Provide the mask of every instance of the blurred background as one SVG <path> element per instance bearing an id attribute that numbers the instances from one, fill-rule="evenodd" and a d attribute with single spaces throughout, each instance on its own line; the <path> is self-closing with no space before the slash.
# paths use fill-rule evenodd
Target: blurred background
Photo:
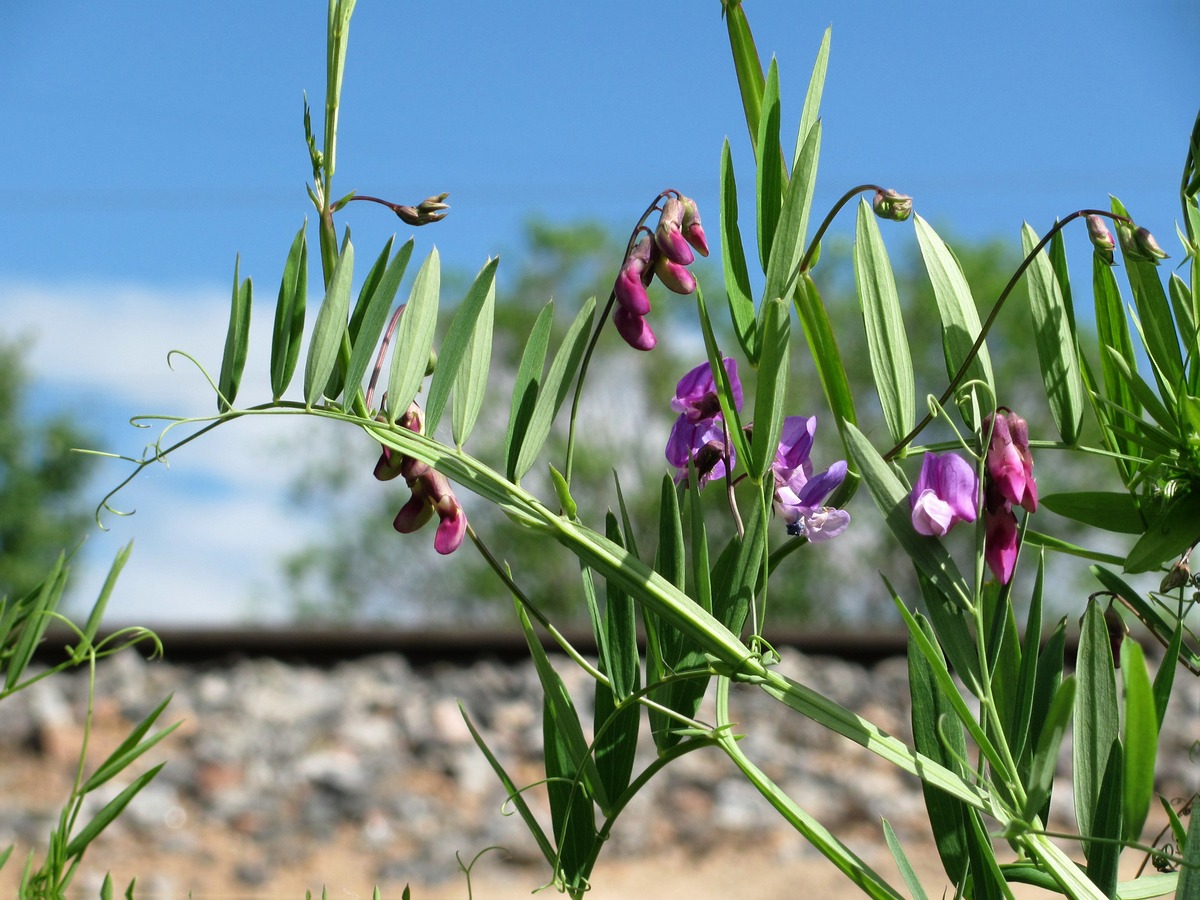
<path id="1" fill-rule="evenodd" d="M 93 597 L 115 552 L 131 540 L 136 547 L 109 609 L 109 622 L 183 627 L 298 622 L 419 627 L 509 620 L 509 602 L 467 548 L 447 560 L 433 555 L 431 532 L 401 538 L 389 525 L 406 492 L 370 479 L 378 447 L 351 430 L 307 422 L 244 421 L 224 427 L 145 473 L 115 498 L 96 526 L 96 504 L 130 472 L 127 462 L 66 453 L 73 446 L 138 457 L 159 432 L 128 424 L 135 414 L 209 415 L 215 400 L 199 370 L 168 351 L 185 350 L 213 373 L 219 368 L 235 258 L 258 295 L 241 403 L 266 399 L 270 319 L 290 238 L 313 212 L 303 190 L 310 173 L 301 122 L 303 92 L 315 111 L 323 108 L 324 9 L 274 0 L 253 4 L 5 4 L 0 11 L 0 114 L 6 137 L 0 221 L 0 593 L 23 593 L 61 548 L 75 548 L 76 609 Z M 715 247 L 700 276 L 713 310 L 722 308 L 717 172 L 721 143 L 727 136 L 744 186 L 754 171 L 719 4 L 395 4 L 363 1 L 353 17 L 342 108 L 335 194 L 354 190 L 408 204 L 446 190 L 453 210 L 444 222 L 417 231 L 412 273 L 435 244 L 444 263 L 443 304 L 448 313 L 489 255 L 500 255 L 492 406 L 470 449 L 493 460 L 509 404 L 505 375 L 538 308 L 554 297 L 561 324 L 588 295 L 607 296 L 629 230 L 658 190 L 673 186 L 697 199 Z M 1014 4 L 992 9 L 937 1 L 914 7 L 838 4 L 824 102 L 824 142 L 814 217 L 851 185 L 872 180 L 902 191 L 957 251 L 982 307 L 989 307 L 1017 261 L 1022 220 L 1044 233 L 1056 217 L 1118 197 L 1177 259 L 1178 176 L 1198 103 L 1200 12 L 1191 2 Z M 606 334 L 583 411 L 586 438 L 576 483 L 596 486 L 580 507 L 597 518 L 613 502 L 611 470 L 617 470 L 638 522 L 654 522 L 673 383 L 702 358 L 689 299 L 654 295 L 658 350 L 640 356 Z M 812 626 L 888 625 L 892 612 L 876 572 L 903 575 L 904 560 L 890 559 L 864 494 L 851 507 L 857 526 L 832 544 L 790 558 L 795 590 L 777 592 L 773 614 Z M 788 146 L 829 9 L 773 0 L 745 4 L 763 58 L 778 56 Z M 466 495 L 467 513 L 545 608 L 569 619 L 580 611 L 574 559 L 540 553 L 536 570 L 523 565 L 523 536 Z M 992 361 L 1035 436 L 1048 411 L 1039 404 L 1022 296 L 999 317 Z M 846 212 L 834 228 L 816 275 L 849 359 L 861 358 Z M 932 301 L 909 224 L 884 228 L 912 329 Z M 401 224 L 382 207 L 353 203 L 339 218 L 367 260 Z M 791 393 L 795 415 L 820 411 L 821 397 L 797 330 Z M 1067 231 L 1082 328 L 1089 327 L 1090 250 L 1081 226 Z M 938 340 L 915 337 L 920 392 L 940 392 L 946 380 Z M 1060 472 L 1048 453 L 1038 458 L 1043 493 L 1111 472 Z M 841 453 L 830 427 L 818 435 L 818 466 Z M 742 202 L 742 234 L 753 247 L 753 202 Z M 1076 609 L 1089 588 L 1055 595 Z M 1040 526 L 1069 539 L 1066 522 Z"/>

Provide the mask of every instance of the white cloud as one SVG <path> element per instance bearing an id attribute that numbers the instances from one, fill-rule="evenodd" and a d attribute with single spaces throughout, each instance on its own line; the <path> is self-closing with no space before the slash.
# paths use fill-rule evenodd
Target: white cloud
<path id="1" fill-rule="evenodd" d="M 327 430 L 295 419 L 260 417 L 228 423 L 174 454 L 167 465 L 152 465 L 112 500 L 116 510 L 137 510 L 133 516 L 104 515 L 107 532 L 96 531 L 88 539 L 72 579 L 76 610 L 93 599 L 117 550 L 132 539 L 136 546 L 109 607 L 108 622 L 157 625 L 202 624 L 283 617 L 288 611 L 278 570 L 281 556 L 313 539 L 316 513 L 302 513 L 287 503 L 287 491 Z M 39 408 L 71 408 L 82 428 L 98 436 L 100 449 L 137 457 L 159 436 L 161 425 L 145 430 L 130 427 L 128 417 L 149 412 L 208 416 L 215 408 L 214 394 L 203 377 L 189 362 L 176 356 L 174 370 L 167 365 L 167 352 L 178 348 L 196 356 L 217 376 L 228 314 L 228 294 L 217 289 L 157 290 L 135 285 L 0 284 L 4 313 L 1 340 L 22 340 Z M 272 304 L 261 303 L 254 318 L 242 400 L 266 396 Z M 131 471 L 127 462 L 102 461 L 95 484 L 96 502 Z M 167 439 L 186 436 L 178 428 Z M 304 453 L 290 451 L 302 441 Z"/>

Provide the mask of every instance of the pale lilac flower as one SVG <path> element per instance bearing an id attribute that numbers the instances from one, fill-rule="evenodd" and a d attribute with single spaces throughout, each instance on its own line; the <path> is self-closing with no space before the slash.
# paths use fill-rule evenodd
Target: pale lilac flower
<path id="1" fill-rule="evenodd" d="M 680 415 L 672 427 L 665 450 L 667 461 L 678 469 L 674 480 L 679 483 L 687 478 L 689 461 L 694 465 L 701 488 L 710 480 L 723 478 L 736 465 L 736 456 L 732 446 L 727 439 L 724 420 L 719 416 L 692 422 L 684 415 Z"/>
<path id="2" fill-rule="evenodd" d="M 774 504 L 785 522 L 789 534 L 806 537 L 810 542 L 821 542 L 840 535 L 849 525 L 850 515 L 847 511 L 823 506 L 824 501 L 844 480 L 847 470 L 846 461 L 838 461 L 825 470 L 814 475 L 810 455 L 818 419 L 814 417 L 785 417 L 772 468 L 775 483 Z"/>
<path id="3" fill-rule="evenodd" d="M 934 453 L 926 453 L 918 480 L 910 496 L 912 525 L 919 534 L 938 537 L 945 536 L 959 521 L 972 522 L 978 517 L 979 480 L 974 468 L 957 454 L 949 453 L 940 456 Z"/>

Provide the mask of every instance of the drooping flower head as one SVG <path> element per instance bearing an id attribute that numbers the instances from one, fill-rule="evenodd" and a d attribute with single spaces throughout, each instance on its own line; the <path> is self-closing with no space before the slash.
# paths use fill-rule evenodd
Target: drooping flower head
<path id="1" fill-rule="evenodd" d="M 974 522 L 978 515 L 979 481 L 975 469 L 960 456 L 954 453 L 939 454 L 925 453 L 918 479 L 910 495 L 912 527 L 920 534 L 938 537 L 945 536 L 958 522 Z"/>
<path id="2" fill-rule="evenodd" d="M 811 542 L 827 541 L 842 533 L 849 526 L 850 516 L 847 511 L 824 506 L 824 501 L 844 480 L 847 470 L 846 461 L 839 460 L 820 473 L 814 474 L 810 456 L 817 423 L 816 417 L 792 416 L 784 419 L 780 440 L 772 465 L 772 471 L 775 482 L 774 506 L 786 523 L 789 535 L 806 537 Z"/>

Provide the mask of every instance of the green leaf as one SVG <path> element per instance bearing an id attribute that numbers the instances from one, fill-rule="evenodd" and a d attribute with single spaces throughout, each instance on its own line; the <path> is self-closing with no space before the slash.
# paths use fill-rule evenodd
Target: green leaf
<path id="1" fill-rule="evenodd" d="M 1200 816 L 1194 812 L 1190 817 L 1186 844 L 1183 854 L 1183 864 L 1180 872 L 1176 900 L 1200 900 Z"/>
<path id="2" fill-rule="evenodd" d="M 1193 307 L 1193 299 L 1186 283 L 1175 273 L 1170 274 L 1168 284 L 1168 290 L 1178 326 L 1179 334 L 1185 348 L 1194 365 L 1195 356 L 1200 347 L 1197 338 L 1197 312 Z"/>
<path id="3" fill-rule="evenodd" d="M 102 831 L 115 820 L 136 795 L 155 777 L 166 763 L 160 763 L 138 777 L 112 800 L 103 806 L 96 814 L 68 843 L 64 851 L 64 857 L 68 859 L 80 856 Z"/>
<path id="4" fill-rule="evenodd" d="M 1122 830 L 1121 818 L 1122 812 L 1123 753 L 1120 741 L 1114 738 L 1110 744 L 1099 793 L 1090 826 L 1083 832 L 1098 839 L 1084 844 L 1087 857 L 1086 874 L 1107 897 L 1115 896 L 1121 847 L 1119 843 Z"/>
<path id="5" fill-rule="evenodd" d="M 758 133 L 764 87 L 764 78 L 760 59 L 741 3 L 724 5 L 723 10 L 736 74 L 751 144 L 754 145 Z"/>
<path id="6" fill-rule="evenodd" d="M 1043 719 L 1039 722 L 1039 733 L 1025 785 L 1026 799 L 1021 815 L 1025 821 L 1032 824 L 1036 818 L 1042 815 L 1049 802 L 1061 745 L 1070 719 L 1076 696 L 1076 679 L 1071 676 L 1063 680 L 1055 692 Z"/>
<path id="7" fill-rule="evenodd" d="M 911 720 L 915 750 L 962 776 L 961 761 L 967 759 L 965 736 L 954 706 L 935 678 L 934 669 L 940 664 L 944 668 L 944 660 L 937 659 L 931 662 L 916 643 L 915 634 L 910 634 L 908 648 L 908 675 L 911 700 Z M 967 836 L 965 822 L 966 808 L 962 802 L 922 782 L 922 787 L 927 813 L 943 868 L 952 884 L 962 884 L 968 871 Z M 919 627 L 937 652 L 932 629 L 923 617 L 917 616 L 910 627 Z"/>
<path id="8" fill-rule="evenodd" d="M 764 300 L 760 366 L 757 380 L 754 411 L 755 425 L 751 440 L 748 466 L 753 481 L 759 482 L 770 473 L 782 431 L 787 393 L 790 329 L 789 307 L 784 299 L 774 298 Z"/>
<path id="9" fill-rule="evenodd" d="M 15 642 L 6 660 L 4 654 L 0 654 L 0 665 L 6 665 L 4 692 L 11 692 L 22 677 L 29 665 L 36 649 L 53 619 L 53 614 L 59 604 L 66 582 L 65 556 L 60 553 L 54 566 L 41 583 L 13 606 L 14 619 L 10 619 L 4 632 L 11 641 L 12 630 L 20 630 Z"/>
<path id="10" fill-rule="evenodd" d="M 1156 715 L 1156 727 L 1161 731 L 1171 695 L 1182 644 L 1183 631 L 1182 622 L 1177 624 L 1158 667 L 1153 684 L 1153 693 Z"/>
<path id="11" fill-rule="evenodd" d="M 1043 732 L 1050 721 L 1050 710 L 1063 679 L 1063 668 L 1066 638 L 1066 620 L 1064 616 L 1057 624 L 1038 655 L 1031 708 L 1028 744 L 1033 747 L 1041 746 Z M 1048 820 L 1050 799 L 1048 794 L 1038 813 L 1044 824 Z"/>
<path id="12" fill-rule="evenodd" d="M 846 425 L 857 425 L 853 394 L 850 388 L 844 362 L 826 310 L 815 284 L 806 273 L 800 279 L 795 298 L 797 312 L 807 340 L 811 357 L 817 368 L 818 375 L 824 394 L 849 454 L 846 432 Z"/>
<path id="13" fill-rule="evenodd" d="M 83 647 L 91 645 L 101 625 L 109 600 L 114 589 L 118 578 L 132 551 L 133 545 L 132 540 L 118 552 L 111 565 L 101 590 L 84 626 L 80 646 Z"/>
<path id="14" fill-rule="evenodd" d="M 914 900 L 929 900 L 907 856 L 904 852 L 899 840 L 888 821 L 883 818 L 882 823 L 886 842 L 899 871 Z"/>
<path id="15" fill-rule="evenodd" d="M 516 472 L 518 458 L 536 406 L 549 340 L 553 317 L 553 301 L 549 301 L 543 308 L 534 322 L 520 362 L 515 380 L 505 445 L 506 473 L 509 481 L 519 482 Z"/>
<path id="16" fill-rule="evenodd" d="M 1128 574 L 1149 571 L 1179 555 L 1200 537 L 1200 490 L 1193 490 L 1171 498 L 1162 511 L 1129 552 L 1124 569 Z"/>
<path id="17" fill-rule="evenodd" d="M 921 216 L 914 215 L 915 230 L 923 260 L 934 294 L 942 327 L 942 344 L 948 378 L 952 378 L 960 370 L 981 330 L 981 323 L 972 293 L 957 259 L 949 248 Z M 989 386 L 994 397 L 994 378 L 986 343 L 981 346 L 968 367 L 966 379 L 981 381 Z M 978 426 L 970 418 L 970 402 L 962 402 L 960 406 L 966 422 Z"/>
<path id="18" fill-rule="evenodd" d="M 1135 640 L 1125 640 L 1121 652 L 1121 668 L 1124 687 L 1123 743 L 1124 749 L 1124 767 L 1122 817 L 1123 826 L 1122 839 L 1131 842 L 1139 842 L 1154 793 L 1154 782 L 1158 737 L 1158 722 L 1154 695 L 1141 647 Z"/>
<path id="19" fill-rule="evenodd" d="M 606 673 L 612 682 L 612 691 L 618 700 L 624 700 L 640 687 L 640 663 L 638 645 L 636 607 L 630 596 L 618 584 L 606 582 L 605 627 L 611 665 Z M 609 511 L 606 517 L 606 537 L 618 546 L 625 546 L 625 541 L 615 515 Z"/>
<path id="20" fill-rule="evenodd" d="M 332 375 L 347 327 L 347 320 L 354 259 L 354 251 L 347 232 L 342 249 L 332 274 L 326 294 L 317 315 L 306 361 L 304 388 L 306 405 L 311 408 L 318 402 Z"/>
<path id="21" fill-rule="evenodd" d="M 1064 443 L 1073 444 L 1077 441 L 1081 425 L 1084 399 L 1075 335 L 1071 329 L 1069 311 L 1048 256 L 1043 251 L 1038 253 L 1027 271 L 1034 338 L 1052 418 Z M 1022 246 L 1028 255 L 1039 241 L 1037 233 L 1026 222 L 1022 229 Z"/>
<path id="22" fill-rule="evenodd" d="M 819 111 L 828 65 L 831 41 L 832 26 L 828 26 L 823 35 L 808 86 L 798 129 L 795 157 L 793 161 L 793 178 L 804 169 L 801 162 L 802 150 L 810 133 L 819 121 Z"/>
<path id="23" fill-rule="evenodd" d="M 271 351 L 271 382 L 273 399 L 278 400 L 286 390 L 294 374 L 298 360 L 303 333 L 307 298 L 307 267 L 308 263 L 306 235 L 307 221 L 295 235 L 286 259 L 277 300 Z"/>
<path id="24" fill-rule="evenodd" d="M 463 396 L 455 398 L 455 408 L 463 407 L 458 425 L 468 425 L 472 427 L 481 405 L 489 368 L 495 292 L 495 277 L 499 259 L 494 257 L 486 263 L 476 277 L 455 314 L 440 349 L 437 367 L 431 381 L 426 409 L 426 431 L 433 434 L 453 388 L 457 394 L 461 382 Z M 455 444 L 461 448 L 466 437 L 459 438 L 460 427 L 455 427 Z M 481 372 L 471 371 L 478 366 L 482 368 Z M 467 436 L 472 428 L 466 427 Z M 464 361 L 469 363 L 464 371 Z"/>
<path id="25" fill-rule="evenodd" d="M 101 764 L 82 786 L 81 793 L 89 793 L 123 771 L 137 759 L 177 728 L 180 723 L 176 723 L 158 731 L 147 740 L 142 740 L 172 699 L 170 694 L 136 725 L 121 743 Z"/>
<path id="26" fill-rule="evenodd" d="M 721 183 L 721 234 L 723 271 L 732 324 L 742 350 L 751 365 L 757 365 L 758 357 L 755 313 L 748 270 L 738 220 L 737 188 L 728 138 L 722 148 L 720 175 Z"/>
<path id="27" fill-rule="evenodd" d="M 440 257 L 435 247 L 418 271 L 396 333 L 388 385 L 388 418 L 393 423 L 406 411 L 416 396 L 426 373 L 434 340 L 440 297 Z"/>
<path id="28" fill-rule="evenodd" d="M 915 381 L 907 336 L 891 266 L 871 207 L 864 199 L 859 202 L 854 253 L 856 282 L 864 318 L 870 362 L 885 421 L 893 442 L 899 444 L 915 425 Z"/>
<path id="29" fill-rule="evenodd" d="M 1129 385 L 1114 361 L 1112 353 L 1123 359 L 1126 371 L 1135 371 L 1137 364 L 1136 353 L 1129 330 L 1124 307 L 1112 268 L 1095 252 L 1093 258 L 1093 287 L 1096 327 L 1100 351 L 1100 364 L 1105 396 L 1120 409 L 1128 410 L 1130 414 L 1115 412 L 1108 417 L 1113 426 L 1124 431 L 1132 431 L 1140 406 Z M 1115 436 L 1116 450 L 1126 454 L 1133 454 L 1135 447 L 1127 437 Z M 1126 482 L 1136 470 L 1136 462 L 1118 464 L 1128 466 Z"/>
<path id="30" fill-rule="evenodd" d="M 1108 531 L 1130 534 L 1143 534 L 1146 525 L 1134 498 L 1127 492 L 1080 491 L 1052 494 L 1039 498 L 1039 504 L 1054 513 Z"/>
<path id="31" fill-rule="evenodd" d="M 230 315 L 220 374 L 218 382 L 218 411 L 224 413 L 232 407 L 240 385 L 247 356 L 252 299 L 252 284 L 249 278 L 239 282 L 240 255 L 235 262 Z"/>
<path id="32" fill-rule="evenodd" d="M 508 802 L 512 804 L 520 815 L 530 833 L 534 838 L 546 860 L 552 867 L 556 865 L 557 854 L 553 845 L 525 800 L 522 792 L 511 778 L 487 745 L 470 719 L 460 700 L 459 705 L 460 712 L 477 746 L 490 764 L 507 792 Z"/>
<path id="33" fill-rule="evenodd" d="M 1095 600 L 1089 602 L 1082 622 L 1076 666 L 1077 689 L 1074 714 L 1075 722 L 1073 746 L 1075 811 L 1078 826 L 1085 837 L 1095 836 L 1093 823 L 1097 822 L 1097 813 L 1104 801 L 1101 795 L 1105 780 L 1105 769 L 1114 743 L 1118 736 L 1119 718 L 1113 657 L 1103 613 Z M 1084 851 L 1090 860 L 1092 844 L 1084 841 Z"/>
<path id="34" fill-rule="evenodd" d="M 713 600 L 712 614 L 733 634 L 741 636 L 748 614 L 751 600 L 757 590 L 762 572 L 762 558 L 766 542 L 766 517 L 761 503 L 753 505 L 756 512 L 747 516 L 743 536 L 733 535 L 713 566 L 711 577 Z"/>
<path id="35" fill-rule="evenodd" d="M 593 320 L 596 302 L 593 296 L 583 305 L 564 338 L 538 391 L 537 399 L 517 457 L 514 469 L 515 480 L 519 480 L 530 468 L 539 454 L 550 432 L 552 424 L 571 386 L 572 381 L 580 366 Z"/>
<path id="36" fill-rule="evenodd" d="M 798 267 L 804 252 L 808 221 L 815 184 L 822 132 L 821 125 L 818 121 L 809 132 L 797 156 L 797 168 L 787 186 L 766 270 L 764 301 L 781 298 L 786 301 L 793 290 L 798 273 Z"/>
<path id="37" fill-rule="evenodd" d="M 369 276 L 362 289 L 350 320 L 349 329 L 352 348 L 345 381 L 349 387 L 346 393 L 346 409 L 351 405 L 374 356 L 412 252 L 415 241 L 408 239 L 388 262 L 392 241 L 388 241 L 376 264 L 387 263 L 377 280 Z"/>
<path id="38" fill-rule="evenodd" d="M 780 105 L 777 63 L 773 58 L 768 69 L 762 97 L 761 111 L 755 143 L 757 164 L 756 181 L 758 245 L 760 262 L 763 272 L 767 271 L 781 209 L 786 177 L 780 141 Z"/>

